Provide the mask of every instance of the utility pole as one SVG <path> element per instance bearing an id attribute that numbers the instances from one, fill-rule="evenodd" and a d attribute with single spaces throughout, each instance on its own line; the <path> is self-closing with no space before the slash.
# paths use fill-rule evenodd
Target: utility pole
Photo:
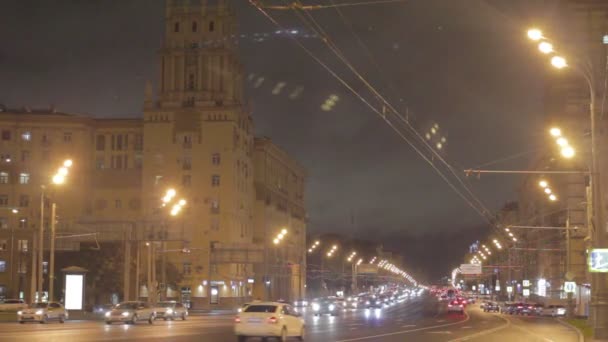
<path id="1" fill-rule="evenodd" d="M 40 204 L 40 221 L 39 225 L 38 248 L 38 263 L 37 261 L 38 269 L 38 274 L 36 292 L 38 296 L 38 301 L 42 301 L 43 285 L 43 251 L 44 229 L 44 220 L 45 188 L 44 186 L 41 187 Z"/>
<path id="2" fill-rule="evenodd" d="M 124 234 L 124 254 L 123 277 L 123 301 L 127 301 L 130 300 L 130 277 L 131 255 L 131 242 L 132 226 L 127 224 Z"/>
<path id="3" fill-rule="evenodd" d="M 50 250 L 49 273 L 49 302 L 54 301 L 54 284 L 55 278 L 54 274 L 55 258 L 55 233 L 56 233 L 55 229 L 56 225 L 56 203 L 53 202 L 51 206 L 51 227 L 50 246 Z"/>
<path id="4" fill-rule="evenodd" d="M 29 301 L 30 303 L 34 303 L 35 301 L 35 297 L 37 285 L 36 286 L 37 262 L 37 255 L 36 251 L 37 241 L 37 237 L 35 233 L 34 233 L 32 237 L 32 246 L 33 246 L 31 255 L 32 257 L 31 273 L 30 288 L 30 297 Z"/>

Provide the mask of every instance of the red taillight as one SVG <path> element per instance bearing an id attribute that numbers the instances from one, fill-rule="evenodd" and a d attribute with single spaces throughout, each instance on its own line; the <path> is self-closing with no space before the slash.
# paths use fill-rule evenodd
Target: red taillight
<path id="1" fill-rule="evenodd" d="M 275 317 L 272 317 L 268 318 L 268 323 L 271 324 L 276 324 L 278 321 L 279 320 Z"/>
<path id="2" fill-rule="evenodd" d="M 239 316 L 236 316 L 234 320 L 235 323 L 241 323 L 241 320 Z"/>
<path id="3" fill-rule="evenodd" d="M 458 306 L 461 308 L 464 306 L 462 305 Z"/>
<path id="4" fill-rule="evenodd" d="M 534 307 L 533 306 L 529 306 L 529 309 L 533 309 Z"/>
<path id="5" fill-rule="evenodd" d="M 451 303 L 450 305 L 449 303 L 448 307 L 452 307 Z"/>

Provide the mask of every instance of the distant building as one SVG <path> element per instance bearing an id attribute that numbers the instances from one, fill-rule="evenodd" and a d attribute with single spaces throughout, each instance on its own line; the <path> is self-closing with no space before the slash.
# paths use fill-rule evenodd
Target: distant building
<path id="1" fill-rule="evenodd" d="M 243 72 L 230 37 L 235 34 L 236 20 L 234 11 L 221 0 L 211 6 L 205 1 L 167 1 L 165 14 L 165 37 L 159 52 L 159 84 L 156 96 L 150 85 L 146 85 L 142 119 L 99 119 L 47 110 L 0 110 L 0 298 L 23 297 L 29 302 L 34 289 L 31 285 L 32 252 L 39 227 L 41 185 L 48 184 L 52 174 L 65 158 L 72 158 L 74 166 L 64 187 L 46 187 L 47 197 L 58 204 L 58 233 L 64 237 L 57 240 L 57 250 L 78 250 L 83 242 L 123 241 L 125 257 L 134 262 L 120 271 L 129 282 L 122 293 L 130 299 L 147 299 L 153 290 L 162 298 L 180 300 L 194 307 L 231 307 L 253 296 L 253 285 L 263 283 L 256 265 L 264 265 L 265 236 L 283 226 L 289 230 L 282 259 L 283 268 L 273 273 L 285 289 L 278 295 L 290 297 L 304 293 L 306 214 L 304 203 L 305 170 L 292 158 L 265 138 L 254 141 L 252 116 L 243 98 Z M 178 284 L 169 287 L 165 276 L 167 265 L 172 265 L 180 275 Z M 172 207 L 182 198 L 186 203 L 178 215 L 170 215 Z M 164 208 L 163 198 L 170 188 L 177 194 Z M 45 252 L 49 246 L 47 226 L 44 244 Z M 45 272 L 44 290 L 48 289 L 48 276 Z M 47 209 L 45 222 L 50 222 Z"/>

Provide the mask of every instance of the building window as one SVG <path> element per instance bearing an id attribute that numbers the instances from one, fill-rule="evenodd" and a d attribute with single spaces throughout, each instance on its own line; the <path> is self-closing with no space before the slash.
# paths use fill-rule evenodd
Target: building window
<path id="1" fill-rule="evenodd" d="M 10 163 L 12 159 L 11 160 L 11 155 L 9 154 L 0 154 L 0 160 L 5 162 Z"/>
<path id="2" fill-rule="evenodd" d="M 136 154 L 134 158 L 134 167 L 137 169 L 142 169 L 143 165 L 143 156 L 140 154 Z"/>
<path id="3" fill-rule="evenodd" d="M 190 157 L 184 157 L 182 161 L 182 166 L 183 170 L 191 170 L 192 166 L 191 159 Z"/>
<path id="4" fill-rule="evenodd" d="M 183 147 L 186 149 L 190 149 L 192 146 L 192 136 L 188 135 L 184 135 L 183 138 Z"/>
<path id="5" fill-rule="evenodd" d="M 8 245 L 7 240 L 0 240 L 0 251 L 4 251 L 7 250 Z"/>
<path id="6" fill-rule="evenodd" d="M 72 133 L 70 132 L 64 132 L 63 139 L 64 142 L 66 143 L 70 143 L 72 140 Z"/>
<path id="7" fill-rule="evenodd" d="M 18 251 L 23 252 L 28 252 L 28 240 L 18 240 L 18 245 L 17 243 Z"/>
<path id="8" fill-rule="evenodd" d="M 10 141 L 11 139 L 11 131 L 9 130 L 2 130 L 1 137 L 2 135 L 2 140 L 6 141 Z"/>
<path id="9" fill-rule="evenodd" d="M 220 153 L 213 153 L 212 156 L 212 164 L 215 165 L 220 165 L 221 160 Z"/>
<path id="10" fill-rule="evenodd" d="M 26 274 L 27 272 L 27 261 L 23 260 L 20 259 L 18 262 L 18 268 L 17 272 L 20 274 Z"/>
<path id="11" fill-rule="evenodd" d="M 220 227 L 220 223 L 218 218 L 212 218 L 211 221 L 211 230 L 214 231 L 219 231 Z"/>
<path id="12" fill-rule="evenodd" d="M 213 32 L 214 30 L 214 21 L 210 21 L 209 24 L 209 32 Z"/>
<path id="13" fill-rule="evenodd" d="M 121 209 L 122 207 L 122 203 L 120 199 L 116 199 L 118 200 L 115 200 L 115 208 L 117 209 Z"/>
<path id="14" fill-rule="evenodd" d="M 218 200 L 217 199 L 213 199 L 211 202 L 211 212 L 214 213 L 219 213 L 220 209 L 220 205 Z"/>
<path id="15" fill-rule="evenodd" d="M 8 184 L 9 182 L 9 174 L 6 172 L 0 172 L 0 184 Z"/>
<path id="16" fill-rule="evenodd" d="M 27 162 L 30 158 L 30 152 L 26 150 L 22 150 L 21 153 L 21 162 Z"/>
<path id="17" fill-rule="evenodd" d="M 143 149 L 143 135 L 141 134 L 135 134 L 134 150 L 138 151 L 142 151 Z"/>
<path id="18" fill-rule="evenodd" d="M 8 219 L 5 217 L 0 217 L 0 229 L 7 229 L 8 227 Z"/>
<path id="19" fill-rule="evenodd" d="M 101 151 L 105 150 L 105 135 L 98 135 L 96 138 L 96 149 L 97 151 Z"/>
<path id="20" fill-rule="evenodd" d="M 48 134 L 44 133 L 41 138 L 41 140 L 43 144 L 44 145 L 48 144 L 50 141 L 50 140 L 47 135 Z"/>
<path id="21" fill-rule="evenodd" d="M 21 184 L 28 184 L 30 180 L 30 174 L 28 173 L 20 173 L 19 182 Z"/>
<path id="22" fill-rule="evenodd" d="M 192 32 L 197 32 L 198 27 L 198 23 L 196 21 L 192 23 Z"/>
<path id="23" fill-rule="evenodd" d="M 19 223 L 19 228 L 22 229 L 26 229 L 27 227 L 27 218 L 20 218 Z"/>
<path id="24" fill-rule="evenodd" d="M 19 200 L 19 206 L 22 207 L 28 207 L 29 205 L 29 195 L 23 194 L 21 194 Z"/>
<path id="25" fill-rule="evenodd" d="M 220 175 L 212 175 L 212 177 L 211 181 L 212 187 L 216 187 L 220 186 Z"/>
<path id="26" fill-rule="evenodd" d="M 121 135 L 117 135 L 116 138 L 116 150 L 122 150 L 123 148 L 123 136 Z"/>
<path id="27" fill-rule="evenodd" d="M 21 137 L 23 141 L 31 141 L 31 132 L 27 131 L 23 131 L 25 132 L 22 132 Z"/>
<path id="28" fill-rule="evenodd" d="M 0 260 L 0 272 L 6 272 L 6 261 L 4 260 Z"/>
<path id="29" fill-rule="evenodd" d="M 102 154 L 101 156 L 97 156 L 96 161 L 96 169 L 100 170 L 105 168 L 105 158 Z"/>
<path id="30" fill-rule="evenodd" d="M 43 274 L 48 274 L 48 263 L 47 261 L 43 261 L 43 265 L 42 266 L 43 270 Z"/>
<path id="31" fill-rule="evenodd" d="M 191 185 L 191 176 L 189 175 L 184 175 L 182 178 L 182 186 L 186 187 L 190 187 Z"/>
<path id="32" fill-rule="evenodd" d="M 183 275 L 187 275 L 185 276 L 191 275 L 191 263 L 189 262 L 184 262 L 183 265 Z"/>
<path id="33" fill-rule="evenodd" d="M 8 195 L 0 195 L 0 206 L 8 206 Z"/>
<path id="34" fill-rule="evenodd" d="M 175 22 L 174 25 L 174 32 L 177 32 L 175 33 L 179 32 L 180 28 L 180 26 L 179 22 Z"/>
<path id="35" fill-rule="evenodd" d="M 163 176 L 161 175 L 156 175 L 154 181 L 154 185 L 158 185 L 162 183 Z"/>

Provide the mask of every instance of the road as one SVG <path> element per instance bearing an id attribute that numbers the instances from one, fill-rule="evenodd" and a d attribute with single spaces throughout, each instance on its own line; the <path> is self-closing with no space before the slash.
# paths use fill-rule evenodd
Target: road
<path id="1" fill-rule="evenodd" d="M 579 342 L 577 333 L 553 318 L 509 316 L 498 314 L 483 313 L 475 304 L 468 307 L 466 315 L 446 314 L 444 304 L 438 303 L 432 298 L 424 296 L 410 299 L 379 312 L 362 310 L 345 312 L 336 317 L 314 317 L 309 313 L 305 313 L 307 324 L 307 340 L 320 342 L 375 341 L 400 342 L 405 341 L 455 342 L 462 341 L 505 341 Z M 0 324 L 0 341 L 6 342 L 13 341 L 43 342 L 68 341 L 72 342 L 92 341 L 237 341 L 232 332 L 233 316 L 216 316 L 192 317 L 186 321 L 157 321 L 153 326 L 143 322 L 134 326 L 126 325 L 106 325 L 99 321 L 69 321 L 65 324 L 53 323 L 44 325 L 38 324 L 30 324 L 4 323 Z"/>

